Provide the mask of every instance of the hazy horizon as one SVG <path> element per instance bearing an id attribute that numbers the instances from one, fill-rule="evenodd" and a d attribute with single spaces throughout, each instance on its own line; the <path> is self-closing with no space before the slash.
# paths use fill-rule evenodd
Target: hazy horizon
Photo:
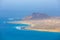
<path id="1" fill-rule="evenodd" d="M 14 18 L 18 17 L 22 18 L 28 15 L 30 15 L 34 12 L 46 13 L 47 14 L 51 16 L 60 16 L 60 2 L 59 4 L 60 1 L 58 0 L 0 0 L 0 17 L 13 17 Z"/>

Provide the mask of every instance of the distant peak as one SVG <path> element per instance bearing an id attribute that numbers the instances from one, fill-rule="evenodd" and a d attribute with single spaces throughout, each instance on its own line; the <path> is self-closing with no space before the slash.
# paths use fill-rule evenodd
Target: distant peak
<path id="1" fill-rule="evenodd" d="M 32 13 L 32 16 L 40 17 L 43 16 L 49 16 L 47 14 L 43 13 Z"/>
<path id="2" fill-rule="evenodd" d="M 36 19 L 34 20 L 39 19 L 45 19 L 51 17 L 44 13 L 32 13 L 32 15 L 31 16 L 27 16 L 25 19 L 25 20 L 29 20 Z"/>

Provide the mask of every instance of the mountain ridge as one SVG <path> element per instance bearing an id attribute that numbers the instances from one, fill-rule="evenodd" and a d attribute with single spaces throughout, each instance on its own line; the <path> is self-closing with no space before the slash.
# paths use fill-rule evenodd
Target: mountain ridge
<path id="1" fill-rule="evenodd" d="M 51 17 L 46 14 L 42 13 L 32 13 L 32 15 L 26 17 L 22 20 L 33 20 L 42 19 L 46 19 Z"/>

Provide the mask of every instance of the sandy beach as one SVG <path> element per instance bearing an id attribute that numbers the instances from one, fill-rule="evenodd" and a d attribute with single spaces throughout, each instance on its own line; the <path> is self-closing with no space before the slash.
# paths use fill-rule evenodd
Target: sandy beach
<path id="1" fill-rule="evenodd" d="M 48 30 L 46 29 L 37 29 L 25 28 L 25 30 L 30 30 L 37 31 L 48 32 L 60 32 L 60 30 L 56 29 L 51 29 L 53 30 L 49 29 Z"/>
<path id="2" fill-rule="evenodd" d="M 56 19 L 54 19 L 50 18 L 52 19 L 48 19 L 38 20 L 25 20 L 19 21 L 9 22 L 7 23 L 16 24 L 25 24 L 30 25 L 24 29 L 27 30 L 33 30 L 38 31 L 42 31 L 55 32 L 60 32 L 60 19 L 54 18 Z"/>

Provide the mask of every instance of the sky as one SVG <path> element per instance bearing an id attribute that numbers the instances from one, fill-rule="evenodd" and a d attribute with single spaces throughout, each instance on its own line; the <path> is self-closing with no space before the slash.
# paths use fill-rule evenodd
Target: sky
<path id="1" fill-rule="evenodd" d="M 47 14 L 53 16 L 60 16 L 60 0 L 0 0 L 0 17 L 13 17 L 17 18 L 18 17 L 22 18 L 28 15 L 30 15 L 34 12 L 46 13 Z"/>

